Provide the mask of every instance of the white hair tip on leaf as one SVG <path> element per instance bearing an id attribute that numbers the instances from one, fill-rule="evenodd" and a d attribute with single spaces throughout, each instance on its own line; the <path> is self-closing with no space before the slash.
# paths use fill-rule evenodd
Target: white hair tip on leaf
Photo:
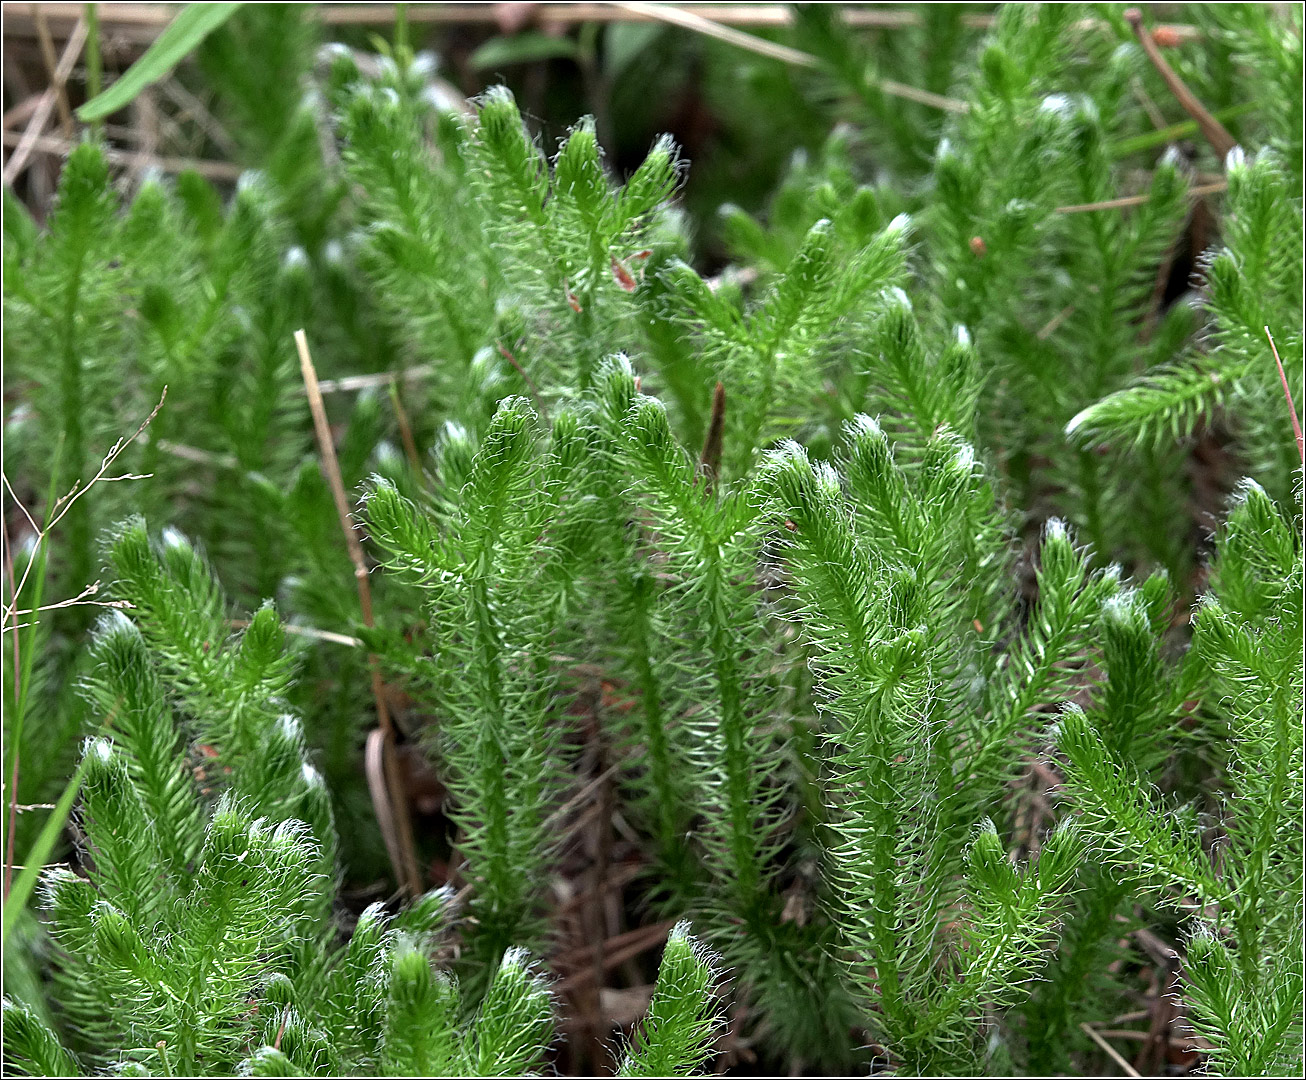
<path id="1" fill-rule="evenodd" d="M 808 458 L 806 449 L 798 442 L 789 438 L 784 438 L 774 448 L 774 457 L 777 462 L 793 461 L 798 462 L 806 462 Z"/>
<path id="2" fill-rule="evenodd" d="M 954 456 L 952 463 L 954 469 L 964 474 L 969 474 L 974 471 L 977 460 L 974 448 L 968 443 L 963 443 L 959 448 Z"/>
<path id="3" fill-rule="evenodd" d="M 818 484 L 829 493 L 838 494 L 841 490 L 839 475 L 829 462 L 819 462 L 815 467 L 815 473 Z"/>
<path id="4" fill-rule="evenodd" d="M 292 740 L 298 740 L 302 734 L 302 726 L 297 718 L 290 714 L 282 714 L 277 720 L 277 728 L 282 737 Z"/>
<path id="5" fill-rule="evenodd" d="M 1094 406 L 1089 406 L 1078 413 L 1067 423 L 1064 430 L 1067 436 L 1072 435 L 1082 426 L 1092 413 Z"/>
<path id="6" fill-rule="evenodd" d="M 884 439 L 884 433 L 877 419 L 861 412 L 853 417 L 848 423 L 848 434 L 854 437 L 862 435 L 877 439 Z"/>
<path id="7" fill-rule="evenodd" d="M 1132 623 L 1142 613 L 1138 603 L 1138 594 L 1136 589 L 1126 588 L 1106 598 L 1102 606 L 1102 615 L 1104 619 L 1118 626 L 1126 626 Z"/>
<path id="8" fill-rule="evenodd" d="M 504 952 L 500 967 L 500 971 L 527 970 L 530 965 L 530 956 L 527 950 L 521 947 L 511 947 Z"/>
<path id="9" fill-rule="evenodd" d="M 1261 496 L 1268 497 L 1262 485 L 1252 477 L 1243 477 L 1235 486 L 1231 499 L 1231 504 L 1236 507 L 1242 505 L 1252 496 Z"/>
<path id="10" fill-rule="evenodd" d="M 913 306 L 910 298 L 903 288 L 895 285 L 885 290 L 884 295 L 886 302 L 897 306 L 908 312 L 913 312 Z"/>

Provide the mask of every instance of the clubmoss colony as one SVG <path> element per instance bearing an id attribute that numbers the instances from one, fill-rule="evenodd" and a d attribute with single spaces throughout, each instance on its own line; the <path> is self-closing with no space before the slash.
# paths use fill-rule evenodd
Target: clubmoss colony
<path id="1" fill-rule="evenodd" d="M 1211 1072 L 1289 1075 L 1302 1065 L 1302 465 L 1270 345 L 1302 402 L 1301 23 L 1254 5 L 1192 9 L 1199 33 L 1173 61 L 1209 107 L 1235 111 L 1233 152 L 1165 150 L 1138 101 L 1168 95 L 1117 9 L 1010 7 L 983 33 L 934 5 L 889 50 L 803 8 L 792 38 L 820 61 L 803 94 L 849 122 L 792 167 L 761 218 L 727 206 L 718 222 L 737 269 L 702 277 L 675 197 L 687 165 L 665 138 L 618 184 L 586 119 L 546 156 L 503 87 L 462 113 L 434 104 L 422 62 L 402 53 L 366 78 L 345 49 L 322 51 L 298 12 L 273 5 L 243 11 L 205 44 L 201 58 L 251 171 L 228 202 L 192 173 L 120 195 L 98 145 L 73 150 L 43 228 L 6 189 L 5 232 L 6 473 L 26 498 L 93 476 L 106 446 L 168 396 L 120 464 L 149 479 L 96 487 L 69 506 L 50 542 L 15 556 L 20 612 L 104 578 L 120 608 L 95 621 L 85 605 L 49 612 L 5 646 L 6 779 L 21 754 L 19 803 L 53 800 L 76 768 L 73 865 L 47 870 L 29 906 L 5 917 L 5 1065 L 26 1073 L 519 1075 L 559 1062 L 659 1076 L 709 1068 L 719 1049 L 761 1068 L 975 1075 L 1100 1070 L 1104 1058 L 1084 1029 L 1137 1009 L 1139 968 L 1162 972 Z M 629 1040 L 578 1050 L 555 1033 L 575 998 L 543 966 L 560 948 L 563 870 L 594 889 L 608 873 L 615 829 L 633 870 L 611 888 L 618 920 L 673 923 L 645 1017 Z M 367 654 L 377 656 L 391 702 L 445 790 L 442 834 L 417 836 L 425 858 L 450 858 L 453 887 L 349 916 L 340 885 L 387 873 L 358 757 L 372 715 Z M 377 624 L 364 627 L 339 525 L 317 460 L 290 336 L 305 325 L 326 374 L 395 373 L 331 396 L 342 476 L 359 498 Z M 1205 174 L 1219 174 L 1218 238 L 1197 260 L 1195 297 L 1168 304 L 1166 285 Z M 952 112 L 884 96 L 886 75 L 963 103 Z M 1212 497 L 1191 463 L 1214 448 L 1228 460 Z M 1173 949 L 1168 968 L 1140 953 L 1136 931 Z M 40 818 L 19 818 L 17 852 L 33 849 Z M 352 646 L 291 632 L 307 627 L 357 638 Z M 285 93 L 288 70 L 314 93 Z M 869 153 L 883 176 L 859 184 Z"/>

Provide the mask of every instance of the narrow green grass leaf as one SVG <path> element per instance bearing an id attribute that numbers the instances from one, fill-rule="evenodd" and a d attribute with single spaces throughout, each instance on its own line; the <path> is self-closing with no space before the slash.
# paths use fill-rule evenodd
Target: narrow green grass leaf
<path id="1" fill-rule="evenodd" d="M 10 933 L 24 908 L 53 849 L 79 790 L 86 765 L 84 760 L 69 781 L 24 861 L 23 869 L 15 881 L 3 909 L 3 928 L 0 944 L 7 944 Z"/>
<path id="2" fill-rule="evenodd" d="M 76 111 L 78 118 L 84 122 L 103 119 L 127 105 L 146 88 L 162 78 L 243 5 L 239 3 L 196 4 L 186 6 L 163 31 L 140 59 L 134 64 L 107 90 L 91 99 Z"/>

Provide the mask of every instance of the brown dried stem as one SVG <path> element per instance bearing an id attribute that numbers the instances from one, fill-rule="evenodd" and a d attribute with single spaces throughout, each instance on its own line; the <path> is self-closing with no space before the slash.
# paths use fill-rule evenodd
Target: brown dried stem
<path id="1" fill-rule="evenodd" d="M 174 17 L 175 9 L 163 3 L 105 3 L 97 5 L 104 28 L 131 42 L 146 44 Z M 532 3 L 529 25 L 550 29 L 588 22 L 618 23 L 642 21 L 643 17 L 606 3 L 584 2 Z M 679 5 L 705 18 L 729 26 L 781 29 L 791 26 L 794 20 L 788 5 L 777 3 L 707 3 Z M 503 14 L 495 3 L 451 3 L 408 5 L 407 20 L 412 25 L 499 24 Z M 396 4 L 342 4 L 321 4 L 318 15 L 323 23 L 333 26 L 393 27 L 396 20 Z M 892 30 L 919 26 L 922 18 L 917 11 L 845 5 L 843 15 L 849 27 Z M 43 4 L 57 36 L 81 15 L 82 3 L 52 2 Z M 1163 47 L 1196 39 L 1202 35 L 1197 27 L 1186 24 L 1162 24 L 1157 27 Z M 31 15 L 23 12 L 20 5 L 11 5 L 15 10 L 6 14 L 16 33 L 32 34 Z M 967 28 L 985 30 L 993 27 L 995 16 L 979 12 L 963 14 L 961 21 Z M 1075 30 L 1109 30 L 1111 25 L 1102 19 L 1086 18 L 1076 21 Z"/>
<path id="2" fill-rule="evenodd" d="M 707 476 L 709 484 L 715 479 L 719 472 L 723 451 L 726 396 L 723 383 L 718 381 L 715 386 L 708 430 L 700 459 L 700 466 Z"/>
<path id="3" fill-rule="evenodd" d="M 664 22 L 720 40 L 755 53 L 798 66 L 817 67 L 822 63 L 819 58 L 799 50 L 742 32 L 696 12 L 673 4 L 634 2 L 622 2 L 611 5 L 637 16 Z M 878 80 L 879 89 L 887 95 L 911 101 L 944 111 L 963 113 L 970 111 L 968 103 L 890 80 Z"/>
<path id="4" fill-rule="evenodd" d="M 45 91 L 34 111 L 12 156 L 3 169 L 2 182 L 11 186 L 24 168 L 55 107 L 60 92 L 71 72 L 86 39 L 87 27 L 84 19 L 80 15 L 54 71 L 53 85 Z"/>
<path id="5" fill-rule="evenodd" d="M 1219 121 L 1200 102 L 1164 58 L 1151 32 L 1143 25 L 1141 10 L 1131 7 L 1124 12 L 1124 17 L 1128 21 L 1145 53 L 1178 102 L 1197 124 L 1203 135 L 1222 161 L 1237 143 Z"/>
<path id="6" fill-rule="evenodd" d="M 232 162 L 214 161 L 172 156 L 164 156 L 103 146 L 102 151 L 108 161 L 139 171 L 146 168 L 155 168 L 162 172 L 173 174 L 185 171 L 194 171 L 212 180 L 235 181 L 244 171 L 244 167 Z M 23 165 L 32 152 L 63 156 L 71 152 L 77 144 L 73 141 L 45 135 L 30 135 L 36 116 L 22 135 L 6 130 L 2 137 L 4 146 L 18 146 L 10 165 L 19 159 L 19 152 L 23 154 Z M 8 178 L 9 166 L 6 166 L 5 181 L 9 182 Z"/>
<path id="7" fill-rule="evenodd" d="M 1281 379 L 1281 383 L 1288 407 L 1292 427 L 1297 445 L 1304 464 L 1306 464 L 1306 445 L 1303 441 L 1303 435 L 1285 372 L 1277 348 L 1268 326 L 1264 326 L 1264 330 Z"/>
<path id="8" fill-rule="evenodd" d="M 1067 214 L 1127 208 L 1146 204 L 1151 199 L 1151 195 L 1143 195 L 1127 196 L 1095 203 L 1069 205 L 1056 207 L 1055 213 Z M 1189 189 L 1188 198 L 1195 199 L 1227 190 L 1227 181 L 1221 180 L 1207 184 L 1197 185 Z"/>
<path id="9" fill-rule="evenodd" d="M 17 611 L 17 598 L 22 592 L 36 561 L 36 551 L 76 502 L 84 496 L 95 484 L 147 478 L 149 476 L 129 473 L 113 476 L 107 475 L 109 469 L 123 453 L 144 431 L 161 409 L 166 399 L 167 389 L 165 385 L 159 402 L 131 436 L 119 439 L 106 454 L 96 474 L 85 485 L 79 479 L 66 495 L 59 497 L 49 511 L 49 518 L 44 528 L 37 528 L 31 516 L 18 500 L 6 477 L 0 476 L 6 489 L 37 532 L 37 537 L 23 575 L 11 593 L 11 605 L 3 609 L 0 625 L 8 625 Z"/>
<path id="10" fill-rule="evenodd" d="M 369 653 L 372 689 L 379 727 L 369 735 L 366 755 L 367 775 L 374 806 L 400 888 L 415 898 L 421 891 L 421 880 L 417 865 L 406 798 L 400 783 L 394 747 L 395 731 L 385 700 L 378 657 Z M 373 609 L 366 562 L 352 518 L 322 396 L 304 330 L 299 329 L 294 336 L 325 475 L 332 494 L 354 572 L 364 627 L 374 627 Z"/>
<path id="11" fill-rule="evenodd" d="M 399 392 L 399 381 L 393 378 L 389 384 L 389 394 L 399 428 L 401 440 L 410 468 L 415 478 L 419 483 L 423 483 L 423 473 L 417 448 L 410 422 Z"/>
<path id="12" fill-rule="evenodd" d="M 74 122 L 66 91 L 65 80 L 58 77 L 58 63 L 55 53 L 54 45 L 45 16 L 39 5 L 34 5 L 33 12 L 36 26 L 39 48 L 50 84 L 56 96 L 56 104 L 60 117 L 60 124 L 66 138 L 72 138 L 74 131 Z"/>
<path id="13" fill-rule="evenodd" d="M 1104 1050 L 1125 1075 L 1131 1077 L 1138 1077 L 1142 1075 L 1102 1037 L 1098 1032 L 1085 1022 L 1080 1024 L 1080 1029 L 1091 1038 L 1100 1048 Z"/>

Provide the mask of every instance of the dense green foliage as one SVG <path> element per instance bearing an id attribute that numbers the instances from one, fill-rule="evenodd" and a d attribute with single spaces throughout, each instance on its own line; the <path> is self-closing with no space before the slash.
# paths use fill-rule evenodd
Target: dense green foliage
<path id="1" fill-rule="evenodd" d="M 1213 1073 L 1278 1076 L 1302 1064 L 1302 466 L 1270 341 L 1302 402 L 1301 16 L 1250 5 L 1204 10 L 1173 63 L 1240 141 L 1226 157 L 1155 131 L 1148 109 L 1184 119 L 1116 7 L 1005 6 L 982 33 L 951 6 L 921 8 L 917 26 L 854 35 L 825 6 L 800 9 L 786 39 L 813 59 L 800 76 L 775 59 L 739 59 L 766 94 L 731 106 L 730 129 L 764 133 L 772 99 L 829 133 L 793 160 L 764 208 L 726 205 L 707 223 L 681 208 L 688 164 L 662 136 L 618 178 L 606 111 L 544 145 L 503 85 L 454 109 L 403 41 L 379 56 L 333 45 L 288 4 L 244 9 L 205 41 L 198 66 L 249 170 L 229 194 L 190 174 L 117 185 L 103 147 L 87 139 L 72 152 L 43 225 L 5 190 L 6 476 L 29 506 L 82 482 L 50 537 L 12 552 L 19 592 L 5 636 L 5 809 L 77 792 L 71 861 L 46 870 L 31 908 L 6 919 L 5 1064 L 28 1074 L 528 1075 L 553 1063 L 647 1077 L 710 1069 L 718 1047 L 772 1069 L 952 1075 L 1097 1072 L 1101 1052 L 1085 1033 L 1139 1007 L 1140 934 L 1175 951 L 1148 1005 L 1175 989 Z M 362 762 L 374 663 L 410 761 L 423 752 L 441 792 L 417 832 L 425 895 L 366 907 L 349 888 L 387 874 Z M 366 620 L 313 434 L 291 335 L 303 326 L 322 372 L 344 486 L 357 501 L 375 620 Z M 661 923 L 662 960 L 596 958 L 598 986 L 546 974 L 578 896 L 598 912 L 600 938 Z M 614 1043 L 607 1015 L 559 1051 L 554 1017 L 644 981 L 644 1021 Z M 700 258 L 703 234 L 719 237 L 732 262 L 714 275 Z M 36 851 L 38 816 L 20 813 L 16 851 Z M 1185 264 L 1197 214 L 1217 223 Z M 28 613 L 107 582 L 84 602 Z M 147 428 L 104 458 L 165 397 Z M 1194 194 L 1209 173 L 1228 190 Z"/>
<path id="2" fill-rule="evenodd" d="M 6 999 L 6 1058 L 25 1073 L 71 1075 L 106 1067 L 138 1074 L 363 1075 L 516 1075 L 540 1070 L 553 1032 L 553 1005 L 548 983 L 520 948 L 503 949 L 473 1017 L 465 1017 L 456 981 L 432 970 L 428 954 L 456 906 L 450 889 L 429 892 L 392 919 L 380 903 L 367 907 L 342 946 L 331 914 L 337 875 L 332 810 L 321 776 L 307 760 L 300 720 L 278 710 L 294 666 L 275 607 L 264 605 L 237 636 L 224 624 L 223 599 L 196 549 L 174 532 L 152 546 L 141 522 L 132 522 L 115 536 L 108 555 L 139 620 L 115 612 L 102 619 L 93 637 L 94 670 L 82 688 L 104 716 L 107 734 L 86 741 L 79 823 L 93 872 L 51 871 L 43 883 L 52 936 L 66 958 L 57 972 L 60 1013 L 78 1037 L 73 1055 L 32 1011 Z M 636 1072 L 654 1062 L 680 1067 L 701 1059 L 712 1030 L 713 960 L 681 927 L 671 937 L 641 1050 L 632 1050 L 625 1067 Z M 187 759 L 186 747 L 198 747 L 200 766 Z"/>

